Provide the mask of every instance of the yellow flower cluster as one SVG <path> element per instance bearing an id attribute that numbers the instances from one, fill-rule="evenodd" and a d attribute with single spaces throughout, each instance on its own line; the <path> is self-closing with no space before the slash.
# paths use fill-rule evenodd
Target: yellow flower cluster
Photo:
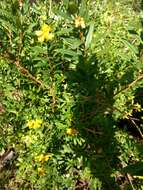
<path id="1" fill-rule="evenodd" d="M 35 129 L 40 127 L 42 123 L 42 120 L 41 119 L 37 119 L 35 120 L 30 120 L 27 122 L 27 126 L 30 128 L 31 128 Z"/>
<path id="2" fill-rule="evenodd" d="M 66 132 L 68 136 L 69 135 L 72 136 L 76 134 L 77 133 L 76 129 L 72 128 L 68 128 Z"/>
<path id="3" fill-rule="evenodd" d="M 51 154 L 43 155 L 45 154 L 40 154 L 40 155 L 35 157 L 35 160 L 43 163 L 47 161 L 51 158 L 52 155 Z"/>
<path id="4" fill-rule="evenodd" d="M 75 27 L 77 28 L 82 27 L 80 28 L 85 28 L 85 23 L 83 18 L 79 16 L 78 15 L 75 19 Z"/>
<path id="5" fill-rule="evenodd" d="M 43 176 L 45 173 L 45 169 L 42 167 L 40 167 L 36 170 L 38 170 L 38 174 L 39 176 Z"/>
<path id="6" fill-rule="evenodd" d="M 52 30 L 50 26 L 44 23 L 41 27 L 41 30 L 36 31 L 35 34 L 37 35 L 39 43 L 40 42 L 42 42 L 52 40 L 54 36 L 55 35 L 51 33 L 51 29 Z"/>

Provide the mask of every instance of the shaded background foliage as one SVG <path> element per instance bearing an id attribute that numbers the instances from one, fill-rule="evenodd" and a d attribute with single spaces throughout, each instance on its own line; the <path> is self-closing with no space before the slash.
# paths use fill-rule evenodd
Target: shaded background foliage
<path id="1" fill-rule="evenodd" d="M 143 77 L 142 68 L 142 13 L 140 1 L 95 1 L 91 0 L 83 1 L 74 1 L 68 0 L 58 1 L 36 1 L 31 4 L 27 1 L 6 0 L 0 2 L 0 36 L 3 36 L 0 40 L 0 67 L 1 71 L 0 80 L 1 86 L 0 95 L 0 146 L 1 152 L 0 163 L 1 167 L 0 182 L 1 189 L 40 189 L 67 190 L 98 189 L 143 189 L 142 178 L 142 114 L 141 110 L 142 102 L 142 82 Z M 38 42 L 35 32 L 44 22 L 52 27 L 54 38 L 50 41 L 42 43 Z M 27 121 L 33 119 L 42 119 L 42 124 L 40 128 L 36 129 L 29 129 L 27 125 Z M 52 158 L 46 162 L 39 162 L 35 160 L 35 156 L 48 153 L 52 154 Z M 83 17 L 85 24 L 85 28 L 80 27 L 76 28 L 75 23 L 76 16 Z M 3 164 L 4 155 L 13 150 L 15 154 L 8 163 Z M 67 129 L 74 129 L 75 133 L 68 135 Z M 38 168 L 42 168 L 44 175 L 39 175 Z M 47 16 L 47 20 L 43 21 L 41 16 Z"/>

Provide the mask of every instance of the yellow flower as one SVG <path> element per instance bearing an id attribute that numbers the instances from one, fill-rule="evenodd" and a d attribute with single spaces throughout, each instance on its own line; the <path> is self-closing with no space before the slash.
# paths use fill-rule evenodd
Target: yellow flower
<path id="1" fill-rule="evenodd" d="M 41 167 L 39 168 L 38 169 L 38 174 L 39 176 L 43 176 L 45 173 L 45 169 Z"/>
<path id="2" fill-rule="evenodd" d="M 79 16 L 78 15 L 75 19 L 75 27 L 78 28 L 78 27 L 85 28 L 85 23 L 83 18 Z"/>
<path id="3" fill-rule="evenodd" d="M 42 123 L 42 120 L 38 119 L 34 120 L 30 120 L 27 122 L 27 126 L 30 128 L 31 128 L 35 129 L 40 127 Z"/>
<path id="4" fill-rule="evenodd" d="M 51 32 L 51 27 L 49 25 L 45 24 L 43 24 L 41 28 L 41 30 L 35 32 L 38 38 L 39 43 L 40 42 L 44 42 L 46 39 L 46 41 L 51 40 L 54 36 Z"/>
<path id="5" fill-rule="evenodd" d="M 44 157 L 44 161 L 48 161 L 51 157 L 51 155 L 45 155 Z"/>
<path id="6" fill-rule="evenodd" d="M 45 155 L 41 154 L 41 155 L 35 157 L 36 160 L 43 163 L 47 161 L 51 158 L 51 155 L 49 154 Z"/>
<path id="7" fill-rule="evenodd" d="M 143 176 L 134 176 L 132 177 L 137 178 L 143 180 Z"/>
<path id="8" fill-rule="evenodd" d="M 71 136 L 76 134 L 77 133 L 76 129 L 72 128 L 68 128 L 66 132 L 68 134 L 66 135 L 71 135 Z"/>

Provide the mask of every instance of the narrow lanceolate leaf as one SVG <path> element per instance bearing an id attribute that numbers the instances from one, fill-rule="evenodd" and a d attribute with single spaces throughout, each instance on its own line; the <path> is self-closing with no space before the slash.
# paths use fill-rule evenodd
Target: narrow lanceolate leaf
<path id="1" fill-rule="evenodd" d="M 89 27 L 89 31 L 86 38 L 85 47 L 88 49 L 91 43 L 93 35 L 94 29 L 94 24 L 92 21 Z"/>
<path id="2" fill-rule="evenodd" d="M 131 43 L 124 39 L 121 39 L 121 40 L 126 46 L 126 48 L 127 46 L 129 50 L 130 49 L 134 54 L 138 54 L 138 49 L 133 45 Z"/>
<path id="3" fill-rule="evenodd" d="M 130 165 L 129 165 L 122 169 L 122 171 L 126 173 L 130 173 L 132 175 L 139 176 L 143 176 L 143 162 L 137 162 L 137 163 Z"/>

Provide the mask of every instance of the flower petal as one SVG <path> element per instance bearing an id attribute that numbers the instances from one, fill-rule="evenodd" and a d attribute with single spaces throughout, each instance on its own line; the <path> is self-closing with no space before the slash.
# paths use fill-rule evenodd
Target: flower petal
<path id="1" fill-rule="evenodd" d="M 54 34 L 50 33 L 48 33 L 44 36 L 46 41 L 51 40 L 54 36 Z"/>
<path id="2" fill-rule="evenodd" d="M 51 27 L 46 24 L 43 24 L 41 28 L 42 31 L 45 32 L 50 32 L 51 31 Z"/>
<path id="3" fill-rule="evenodd" d="M 37 36 L 41 36 L 43 33 L 43 31 L 39 30 L 40 31 L 35 31 L 35 33 Z"/>
<path id="4" fill-rule="evenodd" d="M 54 34 L 50 33 L 49 36 L 49 40 L 53 39 L 54 38 Z"/>
<path id="5" fill-rule="evenodd" d="M 40 42 L 44 42 L 44 35 L 42 35 L 38 37 L 38 41 Z"/>

